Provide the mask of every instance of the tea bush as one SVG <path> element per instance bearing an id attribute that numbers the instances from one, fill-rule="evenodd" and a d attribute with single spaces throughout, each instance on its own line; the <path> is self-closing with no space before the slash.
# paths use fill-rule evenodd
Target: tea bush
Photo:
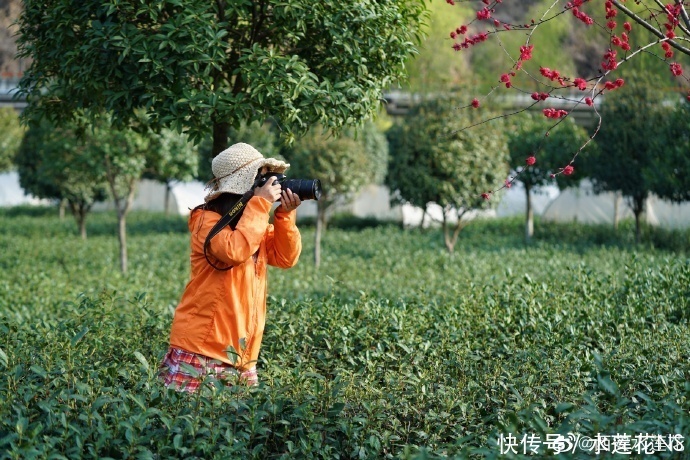
<path id="1" fill-rule="evenodd" d="M 164 389 L 156 379 L 157 366 L 165 352 L 174 308 L 189 277 L 187 224 L 180 218 L 133 213 L 129 221 L 130 273 L 124 277 L 117 268 L 116 217 L 97 213 L 87 222 L 90 238 L 82 242 L 73 222 L 49 214 L 0 214 L 0 458 L 520 458 L 517 454 L 502 455 L 498 440 L 502 434 L 584 434 L 649 433 L 690 435 L 690 265 L 686 232 L 658 235 L 646 228 L 647 244 L 634 246 L 622 227 L 618 236 L 603 228 L 540 223 L 532 245 L 523 244 L 521 220 L 478 221 L 467 227 L 452 257 L 446 253 L 438 231 L 408 231 L 390 225 L 361 227 L 355 232 L 331 227 L 324 236 L 322 266 L 317 272 L 311 261 L 313 229 L 303 229 L 303 258 L 293 270 L 270 270 L 267 327 L 259 363 L 260 387 L 221 387 L 217 381 L 193 396 Z M 682 453 L 658 452 L 656 458 L 674 458 Z M 561 458 L 592 458 L 583 452 Z"/>

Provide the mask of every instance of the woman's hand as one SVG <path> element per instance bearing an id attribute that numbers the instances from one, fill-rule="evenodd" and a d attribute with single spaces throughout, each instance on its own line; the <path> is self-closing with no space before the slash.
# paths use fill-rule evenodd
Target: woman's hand
<path id="1" fill-rule="evenodd" d="M 256 188 L 254 192 L 254 196 L 258 196 L 263 198 L 272 203 L 276 202 L 277 200 L 281 198 L 281 185 L 277 184 L 273 185 L 274 180 L 270 180 L 274 178 L 269 178 L 269 180 L 261 187 Z"/>
<path id="2" fill-rule="evenodd" d="M 285 189 L 282 193 L 280 198 L 281 202 L 280 210 L 285 212 L 289 212 L 297 208 L 301 203 L 300 197 L 289 189 Z"/>

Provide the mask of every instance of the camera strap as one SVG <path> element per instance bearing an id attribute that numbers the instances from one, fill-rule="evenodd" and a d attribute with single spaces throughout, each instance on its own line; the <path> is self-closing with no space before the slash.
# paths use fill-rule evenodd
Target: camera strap
<path id="1" fill-rule="evenodd" d="M 237 219 L 240 213 L 254 194 L 253 188 L 245 193 L 230 211 L 223 216 L 221 218 L 212 228 L 207 236 L 203 247 L 204 255 L 208 263 L 215 269 L 221 271 L 225 271 L 230 270 L 233 266 L 222 268 L 215 265 L 209 258 L 207 254 L 207 249 L 210 244 L 211 239 L 214 237 L 228 225 L 230 225 L 233 221 Z"/>

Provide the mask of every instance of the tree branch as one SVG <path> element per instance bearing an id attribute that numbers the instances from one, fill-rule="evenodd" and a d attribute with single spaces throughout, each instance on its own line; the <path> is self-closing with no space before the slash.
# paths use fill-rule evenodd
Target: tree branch
<path id="1" fill-rule="evenodd" d="M 619 0 L 612 0 L 612 3 L 621 11 L 626 15 L 645 28 L 653 34 L 659 38 L 664 39 L 668 38 L 664 34 L 645 21 L 633 12 L 621 4 Z M 686 55 L 690 56 L 690 49 L 684 47 L 677 43 L 673 40 L 667 40 L 670 45 Z"/>

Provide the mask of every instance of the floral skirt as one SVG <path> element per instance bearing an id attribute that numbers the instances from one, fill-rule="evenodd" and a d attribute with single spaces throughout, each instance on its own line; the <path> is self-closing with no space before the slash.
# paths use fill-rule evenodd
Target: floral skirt
<path id="1" fill-rule="evenodd" d="M 242 372 L 230 365 L 211 358 L 174 347 L 170 347 L 160 365 L 158 376 L 165 386 L 173 388 L 178 391 L 193 393 L 199 388 L 204 377 L 211 376 L 223 381 L 228 385 L 239 383 L 251 386 L 259 384 L 255 366 Z"/>

